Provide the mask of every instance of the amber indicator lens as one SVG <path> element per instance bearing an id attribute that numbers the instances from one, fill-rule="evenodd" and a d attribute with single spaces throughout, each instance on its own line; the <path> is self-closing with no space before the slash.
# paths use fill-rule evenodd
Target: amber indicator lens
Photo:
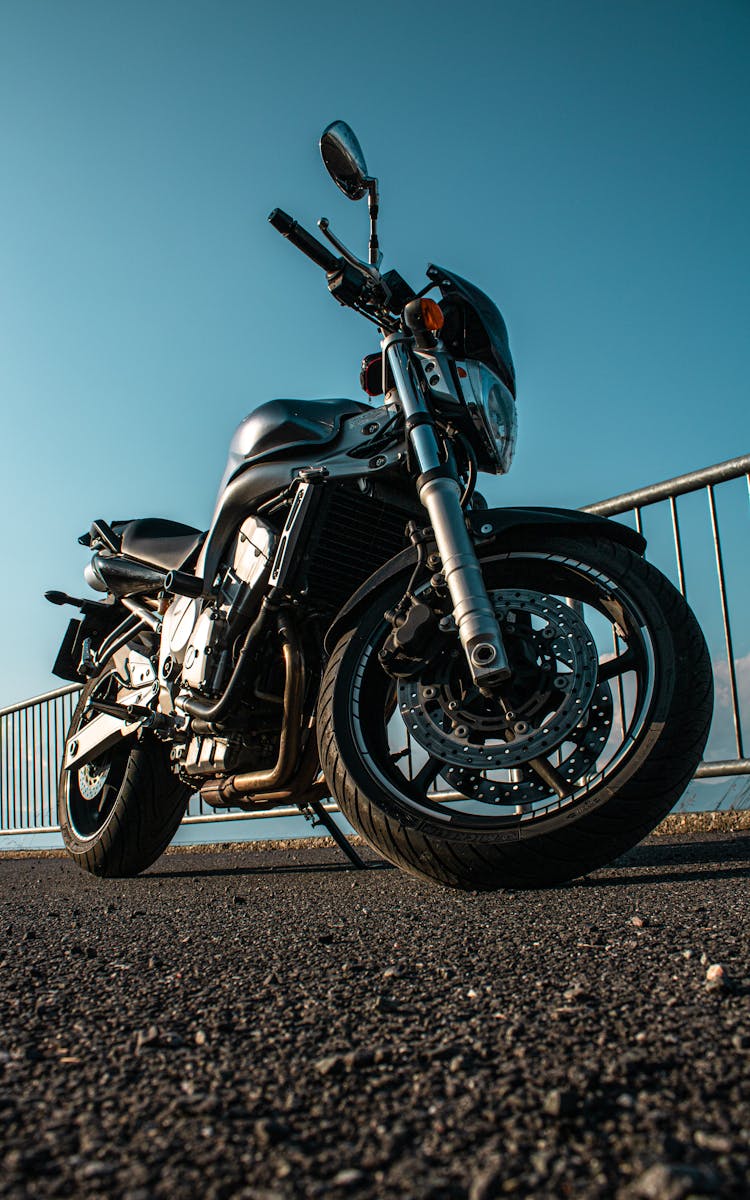
<path id="1" fill-rule="evenodd" d="M 444 324 L 444 315 L 440 307 L 436 301 L 428 298 L 422 298 L 420 303 L 422 315 L 425 327 L 429 330 L 434 331 L 440 330 Z"/>

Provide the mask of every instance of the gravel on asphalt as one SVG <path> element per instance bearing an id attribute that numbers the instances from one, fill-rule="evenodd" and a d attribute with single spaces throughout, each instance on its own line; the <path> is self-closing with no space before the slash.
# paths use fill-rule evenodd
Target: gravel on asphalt
<path id="1" fill-rule="evenodd" d="M 750 1171 L 750 836 L 743 832 L 652 839 L 612 866 L 568 887 L 547 891 L 465 895 L 426 885 L 374 861 L 367 872 L 352 871 L 335 848 L 168 855 L 135 881 L 99 881 L 64 859 L 0 859 L 0 1197 L 90 1196 L 272 1200 L 352 1195 L 486 1200 L 507 1195 L 645 1200 L 748 1196 Z"/>

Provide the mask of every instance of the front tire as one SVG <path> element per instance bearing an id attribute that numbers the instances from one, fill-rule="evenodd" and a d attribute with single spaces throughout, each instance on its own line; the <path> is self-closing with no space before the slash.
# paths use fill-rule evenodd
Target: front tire
<path id="1" fill-rule="evenodd" d="M 516 723 L 517 733 L 494 734 L 487 701 L 466 703 L 466 716 L 451 717 L 450 709 L 460 707 L 461 687 L 449 673 L 459 668 L 430 665 L 431 676 L 396 685 L 380 664 L 377 653 L 389 629 L 382 614 L 404 593 L 403 579 L 375 596 L 354 630 L 342 637 L 329 660 L 321 687 L 318 726 L 320 759 L 330 789 L 347 819 L 383 857 L 414 875 L 452 887 L 485 890 L 556 885 L 608 863 L 641 840 L 670 811 L 689 782 L 702 755 L 711 721 L 713 693 L 711 665 L 702 631 L 683 598 L 659 571 L 625 547 L 601 539 L 559 537 L 517 550 L 486 552 L 481 563 L 489 593 L 525 647 L 517 665 L 513 708 L 538 715 Z M 395 728 L 406 730 L 407 748 L 394 748 Z M 558 689 L 539 699 L 551 671 Z M 455 790 L 442 793 L 428 788 L 441 778 Z M 529 749 L 526 761 L 519 746 L 526 737 Z M 601 637 L 615 637 L 606 654 Z M 415 754 L 426 760 L 413 771 Z M 509 770 L 497 769 L 506 754 Z"/>
<path id="2" fill-rule="evenodd" d="M 170 770 L 169 747 L 147 732 L 140 741 L 129 740 L 79 770 L 62 770 L 58 790 L 58 816 L 65 847 L 80 868 L 101 877 L 133 877 L 155 862 L 170 843 L 182 820 L 191 792 Z M 86 685 L 71 721 L 69 736 L 85 721 L 87 703 L 94 689 L 101 694 L 107 683 L 97 680 Z"/>

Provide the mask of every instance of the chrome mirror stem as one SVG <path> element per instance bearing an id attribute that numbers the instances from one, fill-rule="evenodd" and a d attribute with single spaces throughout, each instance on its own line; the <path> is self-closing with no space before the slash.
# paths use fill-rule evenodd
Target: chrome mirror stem
<path id="1" fill-rule="evenodd" d="M 369 259 L 370 265 L 379 268 L 382 261 L 382 253 L 380 252 L 377 231 L 377 223 L 379 212 L 379 197 L 378 182 L 376 178 L 371 177 L 367 179 L 368 193 L 368 209 L 370 224 L 369 251 Z"/>

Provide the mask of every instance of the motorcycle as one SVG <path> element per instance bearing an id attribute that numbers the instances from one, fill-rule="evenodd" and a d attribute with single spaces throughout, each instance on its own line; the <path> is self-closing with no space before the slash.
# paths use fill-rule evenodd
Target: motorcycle
<path id="1" fill-rule="evenodd" d="M 257 407 L 235 431 L 209 531 L 162 519 L 96 520 L 80 541 L 94 553 L 84 577 L 102 600 L 47 593 L 50 600 L 77 606 L 53 670 L 62 678 L 85 682 L 66 737 L 59 789 L 59 820 L 67 851 L 82 868 L 101 876 L 132 876 L 150 865 L 169 844 L 195 791 L 214 808 L 249 810 L 293 805 L 338 833 L 321 801 L 332 796 L 349 822 L 379 855 L 420 878 L 467 890 L 551 886 L 603 866 L 639 841 L 674 806 L 700 761 L 712 713 L 712 672 L 702 632 L 681 594 L 646 560 L 641 534 L 611 520 L 557 508 L 489 508 L 475 487 L 480 472 L 501 476 L 510 470 L 516 441 L 515 373 L 505 323 L 495 304 L 473 284 L 441 266 L 429 265 L 426 285 L 416 292 L 395 270 L 383 271 L 377 232 L 379 192 L 353 130 L 336 120 L 319 143 L 328 173 L 349 200 L 369 199 L 369 253 L 362 262 L 319 220 L 327 246 L 279 208 L 270 213 L 271 226 L 324 271 L 331 296 L 378 327 L 381 348 L 362 361 L 361 385 L 368 399 L 272 400 Z"/>

